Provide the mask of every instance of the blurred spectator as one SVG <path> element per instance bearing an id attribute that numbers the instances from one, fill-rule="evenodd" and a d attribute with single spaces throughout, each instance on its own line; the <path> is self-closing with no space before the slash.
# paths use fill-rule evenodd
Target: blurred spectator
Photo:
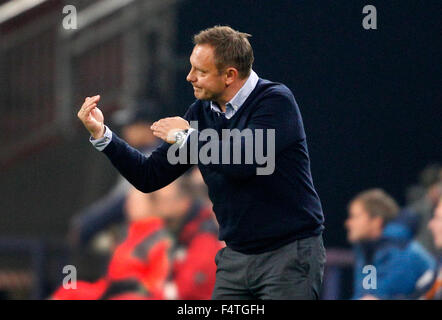
<path id="1" fill-rule="evenodd" d="M 437 254 L 437 250 L 434 245 L 432 236 L 427 227 L 429 222 L 433 215 L 434 210 L 439 199 L 442 195 L 442 167 L 438 164 L 431 164 L 422 171 L 419 178 L 419 185 L 409 188 L 407 194 L 408 203 L 407 207 L 418 214 L 419 220 L 419 227 L 416 236 L 416 240 L 422 244 L 425 248 L 433 254 Z"/>
<path id="2" fill-rule="evenodd" d="M 175 235 L 176 245 L 173 251 L 173 266 L 172 273 L 163 293 L 163 299 L 188 299 L 193 300 L 210 299 L 215 282 L 216 268 L 214 260 L 216 254 L 224 245 L 218 241 L 218 229 L 213 212 L 208 205 L 207 193 L 197 181 L 202 180 L 198 168 L 194 167 L 190 174 L 180 177 L 177 181 L 155 192 L 155 201 L 159 204 L 157 213 L 164 218 L 170 231 Z"/>
<path id="3" fill-rule="evenodd" d="M 433 238 L 435 246 L 438 250 L 438 261 L 437 268 L 428 290 L 421 298 L 423 299 L 442 300 L 442 237 L 442 198 L 441 196 L 435 210 L 433 216 L 428 225 L 428 227 L 431 231 Z"/>
<path id="4" fill-rule="evenodd" d="M 71 222 L 69 236 L 70 244 L 75 248 L 85 247 L 94 236 L 111 225 L 124 222 L 124 205 L 126 196 L 131 187 L 128 181 L 120 176 L 118 181 L 114 187 L 102 198 L 98 200 L 88 207 L 84 209 L 73 217 Z M 155 112 L 158 109 L 153 102 L 145 102 L 139 109 L 133 110 L 122 110 L 115 113 L 113 117 L 112 121 L 116 126 L 121 128 L 121 134 L 128 143 L 148 156 L 159 144 L 159 140 L 152 134 L 150 127 L 153 122 L 157 120 Z"/>
<path id="5" fill-rule="evenodd" d="M 167 277 L 170 273 L 171 264 L 168 257 L 172 243 L 172 239 L 166 230 L 163 219 L 156 215 L 156 202 L 152 200 L 156 193 L 144 194 L 132 187 L 125 201 L 125 209 L 129 223 L 128 233 L 123 242 L 118 245 L 114 251 L 105 276 L 93 283 L 77 281 L 77 289 L 67 289 L 60 287 L 51 298 L 63 300 L 92 299 L 156 299 L 158 293 L 162 292 Z"/>
<path id="6" fill-rule="evenodd" d="M 435 262 L 429 253 L 417 242 L 412 240 L 416 226 L 416 220 L 414 214 L 407 210 L 399 211 L 398 205 L 390 196 L 380 189 L 372 189 L 359 194 L 348 204 L 349 216 L 345 223 L 348 233 L 348 239 L 354 246 L 355 255 L 354 284 L 353 299 L 393 299 L 408 298 L 416 292 L 416 286 L 421 277 L 428 271 L 434 270 Z M 363 267 L 372 264 L 376 269 L 376 289 L 364 288 L 364 278 L 368 275 L 363 273 Z"/>

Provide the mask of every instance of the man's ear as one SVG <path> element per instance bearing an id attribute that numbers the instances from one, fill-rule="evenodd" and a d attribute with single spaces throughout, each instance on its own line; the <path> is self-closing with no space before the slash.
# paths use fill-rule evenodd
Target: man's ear
<path id="1" fill-rule="evenodd" d="M 228 86 L 232 84 L 237 78 L 238 76 L 238 72 L 236 68 L 230 67 L 225 70 L 226 82 L 226 86 Z"/>
<path id="2" fill-rule="evenodd" d="M 382 230 L 384 227 L 384 219 L 381 217 L 379 216 L 377 216 L 373 218 L 373 220 L 376 225 L 379 229 L 380 230 Z"/>

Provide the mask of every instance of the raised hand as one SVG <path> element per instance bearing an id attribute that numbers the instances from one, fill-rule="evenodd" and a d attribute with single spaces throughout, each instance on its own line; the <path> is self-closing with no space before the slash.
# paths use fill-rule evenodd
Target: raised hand
<path id="1" fill-rule="evenodd" d="M 168 117 L 157 121 L 152 124 L 151 129 L 154 135 L 159 138 L 171 144 L 175 142 L 174 134 L 177 131 L 190 128 L 188 121 L 180 117 Z"/>
<path id="2" fill-rule="evenodd" d="M 78 117 L 94 139 L 98 139 L 103 137 L 105 129 L 104 126 L 104 117 L 101 111 L 97 106 L 97 104 L 100 99 L 100 95 L 97 95 L 93 97 L 86 97 L 85 101 L 79 111 L 77 115 Z"/>

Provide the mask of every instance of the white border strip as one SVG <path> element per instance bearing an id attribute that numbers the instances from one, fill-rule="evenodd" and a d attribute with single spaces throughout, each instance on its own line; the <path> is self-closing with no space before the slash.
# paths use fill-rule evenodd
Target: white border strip
<path id="1" fill-rule="evenodd" d="M 128 5 L 135 0 L 108 0 L 106 1 L 101 1 L 89 6 L 83 10 L 78 14 L 78 23 L 81 28 L 83 28 L 106 16 L 111 14 L 116 11 Z"/>
<path id="2" fill-rule="evenodd" d="M 0 6 L 0 24 L 15 17 L 28 10 L 39 5 L 44 2 L 49 1 L 47 0 L 12 0 Z"/>

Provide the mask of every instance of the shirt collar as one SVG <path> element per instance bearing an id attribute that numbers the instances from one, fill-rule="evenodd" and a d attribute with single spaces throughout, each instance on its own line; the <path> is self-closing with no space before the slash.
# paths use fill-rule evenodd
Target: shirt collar
<path id="1" fill-rule="evenodd" d="M 226 104 L 225 118 L 230 119 L 244 103 L 256 86 L 259 78 L 257 74 L 252 70 L 250 76 L 241 88 L 231 100 Z M 214 102 L 210 100 L 210 106 L 213 111 L 220 113 L 222 112 L 218 105 Z"/>

